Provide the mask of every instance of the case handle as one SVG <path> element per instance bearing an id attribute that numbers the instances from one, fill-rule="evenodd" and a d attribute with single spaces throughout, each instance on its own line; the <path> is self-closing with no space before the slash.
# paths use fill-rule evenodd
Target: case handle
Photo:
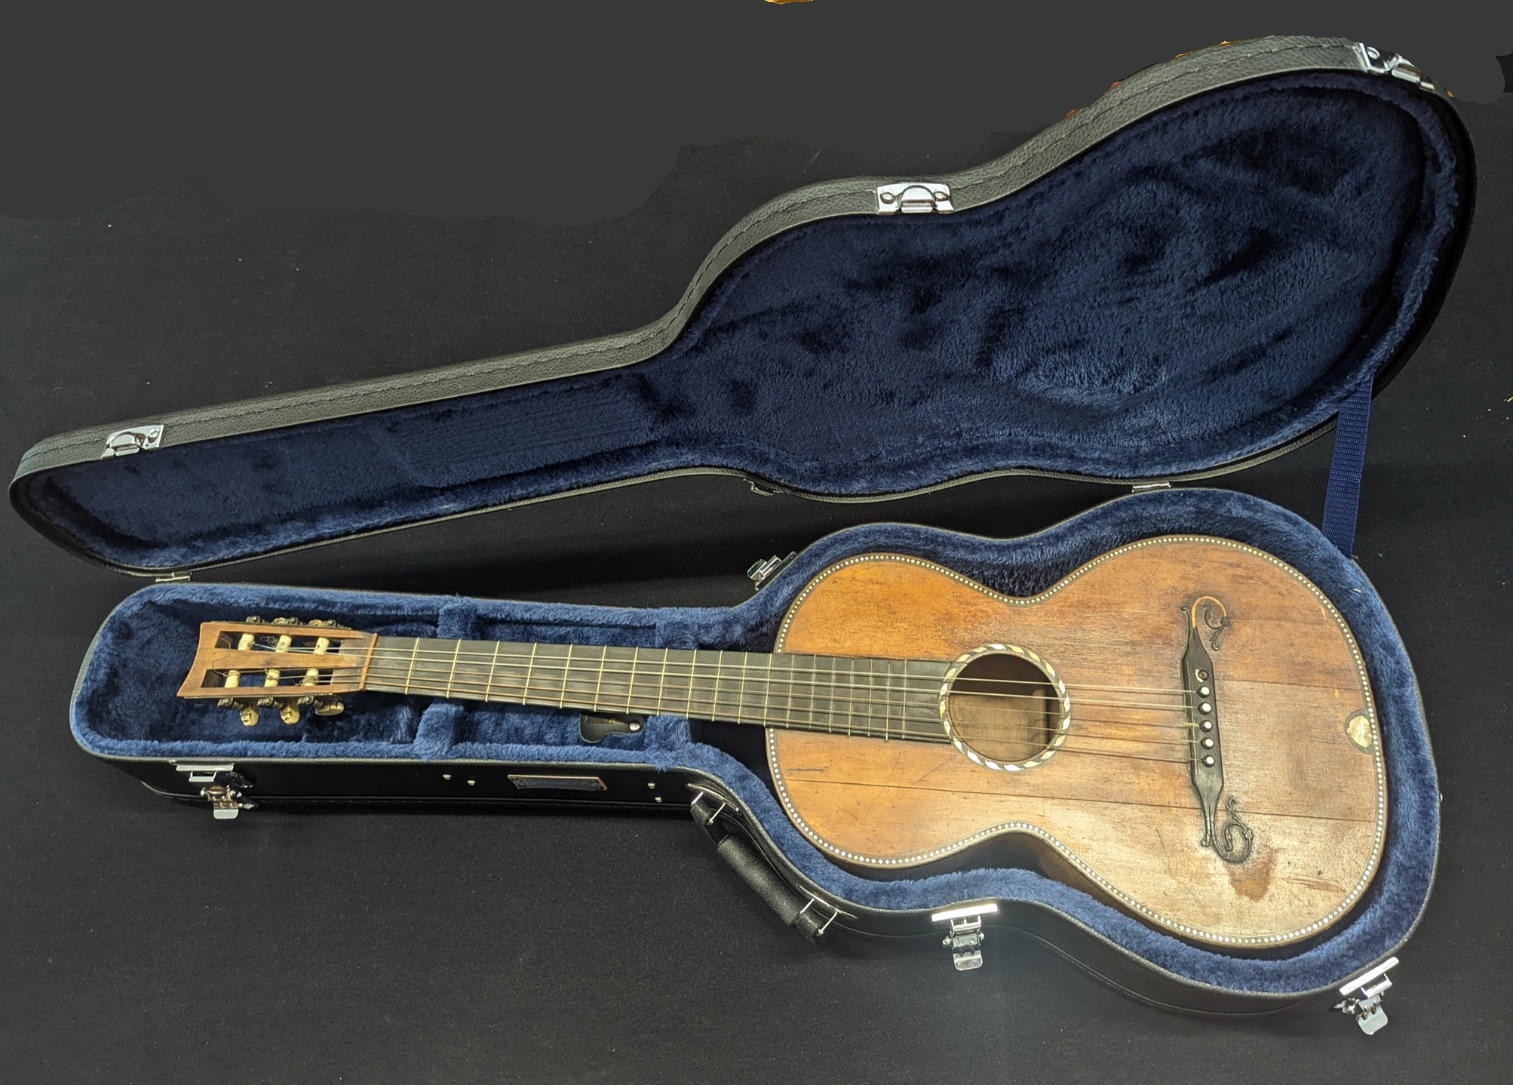
<path id="1" fill-rule="evenodd" d="M 690 812 L 696 822 L 714 841 L 717 854 L 735 871 L 778 916 L 786 926 L 792 927 L 811 943 L 823 936 L 841 911 L 811 895 L 798 892 L 788 885 L 764 858 L 739 833 L 728 831 L 720 817 L 730 806 L 730 800 L 701 787 L 695 787 Z"/>

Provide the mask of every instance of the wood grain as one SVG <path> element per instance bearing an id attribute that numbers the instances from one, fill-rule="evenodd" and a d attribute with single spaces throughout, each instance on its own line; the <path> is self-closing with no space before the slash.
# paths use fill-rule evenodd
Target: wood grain
<path id="1" fill-rule="evenodd" d="M 1258 946 L 1297 941 L 1333 923 L 1360 897 L 1376 868 L 1385 838 L 1386 796 L 1380 732 L 1354 640 L 1329 602 L 1293 569 L 1257 550 L 1215 538 L 1163 536 L 1113 551 L 1030 600 L 1000 596 L 935 565 L 895 555 L 868 555 L 832 566 L 800 593 L 780 633 L 780 651 L 945 660 L 990 642 L 1023 646 L 1043 656 L 1071 689 L 1072 721 L 1065 745 L 1043 763 L 1014 774 L 981 768 L 950 745 L 768 730 L 769 762 L 790 818 L 820 848 L 853 866 L 898 868 L 928 862 L 1007 832 L 1023 838 L 1059 873 L 1157 925 L 1197 941 Z M 1121 707 L 1081 707 L 1084 701 L 1115 699 L 1080 686 L 1180 689 L 1188 603 L 1205 594 L 1221 599 L 1233 621 L 1213 651 L 1226 789 L 1255 835 L 1252 855 L 1236 865 L 1200 844 L 1202 822 L 1181 727 L 1186 713 L 1162 714 Z M 1173 723 L 1170 732 L 1147 726 L 1157 715 Z"/>

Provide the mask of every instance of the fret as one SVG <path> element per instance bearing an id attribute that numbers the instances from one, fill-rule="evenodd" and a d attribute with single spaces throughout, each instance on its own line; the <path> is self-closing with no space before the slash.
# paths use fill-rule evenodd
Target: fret
<path id="1" fill-rule="evenodd" d="M 721 718 L 722 715 L 719 710 L 720 684 L 722 680 L 722 674 L 724 655 L 724 650 L 719 650 L 716 656 L 714 677 L 712 683 L 712 692 L 710 713 L 712 717 Z"/>
<path id="2" fill-rule="evenodd" d="M 871 707 L 874 713 L 881 707 L 882 719 L 882 728 L 884 741 L 889 738 L 889 711 L 890 705 L 886 694 L 879 699 L 875 674 L 875 661 L 869 657 L 867 661 L 868 670 L 867 674 L 869 695 L 869 701 L 874 702 Z M 881 705 L 877 703 L 880 699 Z"/>
<path id="3" fill-rule="evenodd" d="M 449 698 L 451 695 L 459 656 L 463 641 L 457 640 L 454 644 L 445 692 L 444 696 Z"/>
<path id="4" fill-rule="evenodd" d="M 763 707 L 761 715 L 761 719 L 765 721 L 771 718 L 770 703 L 772 680 L 772 670 L 777 656 L 770 653 L 767 657 L 766 679 L 763 685 Z"/>
<path id="5" fill-rule="evenodd" d="M 533 641 L 526 668 L 526 672 L 522 690 L 522 700 L 530 700 L 530 692 L 531 680 L 539 645 Z"/>
<path id="6" fill-rule="evenodd" d="M 627 685 L 626 708 L 627 713 L 631 713 L 634 700 L 634 684 L 639 652 L 639 646 L 633 646 Z"/>
<path id="7" fill-rule="evenodd" d="M 409 693 L 418 651 L 420 643 L 420 638 L 413 638 L 409 661 L 409 665 L 404 684 L 404 693 Z"/>
<path id="8" fill-rule="evenodd" d="M 497 668 L 501 642 L 495 640 L 485 686 L 484 699 L 487 703 L 491 698 L 495 673 Z"/>
<path id="9" fill-rule="evenodd" d="M 737 697 L 738 705 L 736 716 L 742 719 L 748 718 L 746 702 L 746 680 L 749 667 L 750 653 L 743 652 L 739 654 L 741 659 L 739 677 L 739 684 Z"/>
<path id="10" fill-rule="evenodd" d="M 662 665 L 660 671 L 658 683 L 658 690 L 656 700 L 657 710 L 660 714 L 664 702 L 665 688 L 667 673 L 669 669 L 670 649 L 664 647 Z"/>
<path id="11" fill-rule="evenodd" d="M 854 675 L 854 667 L 847 666 L 847 671 L 850 693 L 846 706 L 845 732 L 849 737 L 853 732 L 854 718 L 856 706 Z M 832 660 L 832 677 L 831 690 L 839 688 L 839 684 L 835 679 L 836 673 L 841 661 L 837 658 Z"/>
<path id="12" fill-rule="evenodd" d="M 601 698 L 602 688 L 608 651 L 608 646 L 602 646 L 597 675 L 593 699 L 595 707 L 602 703 Z"/>

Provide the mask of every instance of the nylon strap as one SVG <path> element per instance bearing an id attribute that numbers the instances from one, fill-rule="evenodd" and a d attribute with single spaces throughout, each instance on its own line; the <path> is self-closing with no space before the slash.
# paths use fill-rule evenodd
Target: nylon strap
<path id="1" fill-rule="evenodd" d="M 1346 557 L 1353 557 L 1361 483 L 1364 468 L 1373 386 L 1369 379 L 1343 402 L 1338 414 L 1323 517 L 1323 533 Z"/>

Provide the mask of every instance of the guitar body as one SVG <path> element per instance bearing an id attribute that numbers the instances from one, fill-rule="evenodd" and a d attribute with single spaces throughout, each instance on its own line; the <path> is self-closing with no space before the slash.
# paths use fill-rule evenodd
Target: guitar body
<path id="1" fill-rule="evenodd" d="M 1330 602 L 1295 570 L 1253 548 L 1216 538 L 1170 536 L 1146 540 L 1107 553 L 1033 598 L 1002 596 L 930 562 L 888 553 L 858 556 L 824 570 L 798 595 L 779 632 L 779 652 L 950 661 L 988 646 L 1025 652 L 1064 685 L 1068 711 L 1048 755 L 992 767 L 953 744 L 768 729 L 766 749 L 777 793 L 792 821 L 815 845 L 846 866 L 879 870 L 975 859 L 974 850 L 1022 844 L 1048 873 L 1094 893 L 1148 922 L 1196 941 L 1257 948 L 1299 941 L 1334 923 L 1361 897 L 1383 853 L 1387 811 L 1386 775 L 1371 693 L 1353 636 Z M 1203 753 L 1198 709 L 1183 698 L 1194 683 L 1183 656 L 1192 636 L 1210 659 L 1223 782 L 1217 817 L 1206 829 L 1193 767 Z"/>

